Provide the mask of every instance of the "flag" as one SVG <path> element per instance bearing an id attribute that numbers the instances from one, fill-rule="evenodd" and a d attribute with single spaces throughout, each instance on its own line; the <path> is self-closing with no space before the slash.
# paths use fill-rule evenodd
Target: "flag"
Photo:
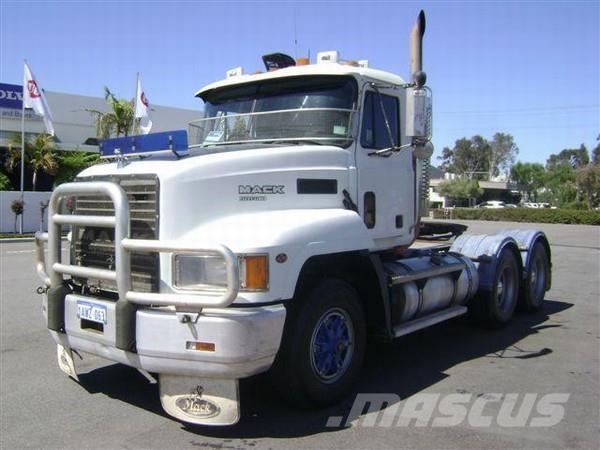
<path id="1" fill-rule="evenodd" d="M 141 79 L 138 73 L 136 94 L 135 111 L 135 118 L 140 119 L 139 126 L 140 124 L 140 129 L 143 134 L 147 134 L 150 132 L 152 125 L 152 121 L 150 118 L 150 112 L 149 103 L 142 88 L 141 83 Z"/>
<path id="2" fill-rule="evenodd" d="M 53 136 L 54 134 L 54 128 L 52 122 L 53 119 L 43 91 L 38 85 L 32 72 L 26 62 L 24 64 L 24 73 L 23 96 L 24 108 L 29 108 L 34 110 L 38 115 L 42 116 L 47 132 Z"/>

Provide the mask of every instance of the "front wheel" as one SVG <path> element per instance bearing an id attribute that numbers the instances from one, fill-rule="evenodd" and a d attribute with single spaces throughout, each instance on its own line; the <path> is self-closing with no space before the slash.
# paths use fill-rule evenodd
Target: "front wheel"
<path id="1" fill-rule="evenodd" d="M 292 404 L 302 407 L 326 406 L 336 402 L 349 391 L 358 376 L 364 356 L 366 340 L 365 320 L 358 295 L 352 286 L 340 280 L 326 279 L 292 302 L 289 308 L 283 340 L 272 370 L 278 391 Z"/>

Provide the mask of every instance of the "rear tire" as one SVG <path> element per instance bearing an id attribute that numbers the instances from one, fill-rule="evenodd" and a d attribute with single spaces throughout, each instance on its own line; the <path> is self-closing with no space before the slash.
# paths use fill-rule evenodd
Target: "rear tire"
<path id="1" fill-rule="evenodd" d="M 508 249 L 504 249 L 501 253 L 497 264 L 495 278 L 491 291 L 481 291 L 477 295 L 471 302 L 469 309 L 470 316 L 478 322 L 493 328 L 499 328 L 507 324 L 514 313 L 519 297 L 519 290 L 520 272 L 517 258 L 512 250 Z"/>
<path id="2" fill-rule="evenodd" d="M 547 252 L 545 246 L 539 241 L 534 244 L 531 253 L 531 261 L 527 277 L 521 289 L 521 295 L 519 301 L 519 309 L 529 312 L 534 312 L 540 308 L 543 302 L 550 272 L 550 264 Z"/>
<path id="3" fill-rule="evenodd" d="M 286 324 L 281 346 L 271 372 L 277 389 L 283 398 L 295 406 L 307 408 L 331 405 L 347 394 L 358 377 L 364 356 L 366 341 L 365 319 L 358 295 L 354 288 L 345 282 L 334 279 L 325 279 L 299 297 L 294 299 L 287 312 Z"/>

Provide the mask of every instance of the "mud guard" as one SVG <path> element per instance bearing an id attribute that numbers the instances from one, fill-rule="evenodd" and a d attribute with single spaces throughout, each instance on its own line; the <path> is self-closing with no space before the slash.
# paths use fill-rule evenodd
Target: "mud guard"
<path id="1" fill-rule="evenodd" d="M 214 379 L 166 374 L 159 374 L 159 390 L 161 403 L 164 410 L 170 415 L 185 422 L 202 425 L 224 426 L 236 424 L 240 418 L 239 384 L 237 379 Z"/>
<path id="2" fill-rule="evenodd" d="M 490 235 L 475 235 L 463 234 L 454 241 L 449 252 L 456 252 L 473 260 L 478 271 L 479 277 L 479 290 L 490 291 L 492 288 L 496 273 L 496 268 L 501 252 L 506 248 L 510 247 L 514 250 L 521 275 L 523 271 L 523 265 L 522 256 L 519 251 L 517 243 L 513 237 L 498 234 Z"/>
<path id="3" fill-rule="evenodd" d="M 532 229 L 506 229 L 498 232 L 495 234 L 499 235 L 512 237 L 517 243 L 522 257 L 524 270 L 523 271 L 523 279 L 526 280 L 529 272 L 531 269 L 531 255 L 533 247 L 537 242 L 541 242 L 544 246 L 549 260 L 548 277 L 545 289 L 547 291 L 551 289 L 552 275 L 552 263 L 551 250 L 548 239 L 543 231 Z"/>
<path id="4" fill-rule="evenodd" d="M 71 348 L 67 347 L 57 344 L 57 356 L 59 368 L 70 377 L 79 382 L 74 363 L 73 356 Z"/>

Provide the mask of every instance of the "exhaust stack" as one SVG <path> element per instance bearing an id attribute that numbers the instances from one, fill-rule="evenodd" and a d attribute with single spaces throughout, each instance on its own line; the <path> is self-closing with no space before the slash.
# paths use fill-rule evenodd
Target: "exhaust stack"
<path id="1" fill-rule="evenodd" d="M 422 44 L 426 26 L 425 14 L 423 10 L 421 10 L 410 34 L 410 57 L 412 81 L 416 86 L 421 87 L 425 85 L 426 81 L 426 75 L 422 68 Z"/>

